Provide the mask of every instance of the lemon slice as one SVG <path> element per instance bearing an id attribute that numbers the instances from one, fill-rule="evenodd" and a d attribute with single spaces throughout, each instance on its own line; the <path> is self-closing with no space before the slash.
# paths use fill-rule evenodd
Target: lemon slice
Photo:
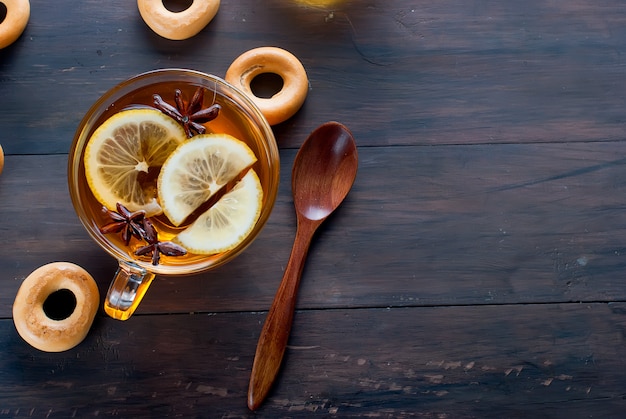
<path id="1" fill-rule="evenodd" d="M 158 179 L 159 200 L 165 214 L 174 225 L 179 226 L 194 211 L 204 203 L 222 187 L 239 176 L 245 170 L 253 165 L 257 159 L 251 149 L 243 142 L 227 134 L 206 134 L 197 136 L 182 145 L 172 153 L 163 166 Z"/>
<path id="2" fill-rule="evenodd" d="M 242 179 L 214 205 L 200 216 L 188 227 L 176 236 L 173 241 L 181 245 L 191 252 L 199 254 L 215 254 L 231 250 L 241 243 L 253 229 L 260 216 L 263 199 L 263 192 L 259 178 L 255 171 L 250 169 Z"/>
<path id="3" fill-rule="evenodd" d="M 176 121 L 157 110 L 144 108 L 121 111 L 109 118 L 93 133 L 86 147 L 84 160 L 86 177 L 89 187 L 97 200 L 111 210 L 115 210 L 117 203 L 121 203 L 131 211 L 145 210 L 147 216 L 161 214 L 162 210 L 157 200 L 156 180 L 158 171 L 168 157 L 186 138 L 184 130 Z"/>

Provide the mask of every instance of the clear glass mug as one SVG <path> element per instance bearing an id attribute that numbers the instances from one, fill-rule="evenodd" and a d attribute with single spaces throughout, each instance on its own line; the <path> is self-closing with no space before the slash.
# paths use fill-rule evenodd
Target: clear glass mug
<path id="1" fill-rule="evenodd" d="M 252 243 L 268 220 L 276 199 L 279 181 L 279 153 L 272 129 L 256 105 L 242 92 L 218 77 L 192 70 L 180 69 L 162 69 L 141 74 L 119 84 L 104 94 L 89 110 L 77 128 L 69 154 L 68 167 L 68 181 L 70 194 L 74 208 L 80 220 L 93 240 L 119 262 L 119 267 L 110 286 L 104 305 L 105 312 L 114 319 L 125 320 L 132 315 L 156 275 L 187 275 L 205 271 L 230 261 Z M 188 254 L 182 257 L 161 258 L 164 262 L 154 266 L 149 258 L 134 255 L 137 246 L 125 246 L 121 240 L 102 233 L 99 228 L 110 221 L 102 210 L 102 205 L 94 197 L 86 180 L 83 158 L 86 146 L 94 130 L 113 114 L 127 108 L 153 105 L 153 95 L 158 94 L 170 104 L 174 104 L 174 90 L 181 89 L 189 101 L 197 87 L 205 87 L 204 103 L 206 107 L 216 102 L 221 105 L 219 116 L 207 124 L 208 132 L 227 133 L 247 143 L 258 159 L 253 168 L 259 176 L 263 190 L 263 202 L 260 216 L 252 232 L 233 250 L 213 255 L 198 255 Z M 159 237 L 168 240 L 176 234 L 176 229 L 157 218 L 151 219 L 159 232 Z"/>

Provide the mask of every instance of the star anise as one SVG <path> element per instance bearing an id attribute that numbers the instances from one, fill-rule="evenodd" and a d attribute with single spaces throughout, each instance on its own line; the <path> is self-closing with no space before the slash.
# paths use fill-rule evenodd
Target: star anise
<path id="1" fill-rule="evenodd" d="M 135 251 L 135 255 L 140 256 L 146 255 L 152 253 L 152 264 L 156 266 L 159 264 L 161 254 L 169 256 L 182 256 L 188 253 L 186 249 L 170 241 L 160 242 L 158 239 L 158 233 L 152 224 L 149 219 L 144 219 L 144 233 L 143 237 L 148 243 L 148 245 L 141 247 Z"/>
<path id="2" fill-rule="evenodd" d="M 206 108 L 202 108 L 204 97 L 204 87 L 199 87 L 195 92 L 190 102 L 188 104 L 183 100 L 181 89 L 176 89 L 175 94 L 175 107 L 164 101 L 160 95 L 156 94 L 153 95 L 154 102 L 154 106 L 162 112 L 174 119 L 182 125 L 189 139 L 195 134 L 205 134 L 206 128 L 201 124 L 211 121 L 217 117 L 221 108 L 220 104 L 214 104 Z"/>
<path id="3" fill-rule="evenodd" d="M 122 238 L 127 246 L 133 236 L 141 240 L 144 235 L 144 229 L 145 211 L 142 210 L 133 212 L 129 211 L 124 205 L 117 203 L 116 207 L 117 211 L 113 211 L 103 206 L 102 211 L 103 213 L 108 215 L 112 221 L 99 229 L 103 234 L 116 233 L 122 232 Z"/>

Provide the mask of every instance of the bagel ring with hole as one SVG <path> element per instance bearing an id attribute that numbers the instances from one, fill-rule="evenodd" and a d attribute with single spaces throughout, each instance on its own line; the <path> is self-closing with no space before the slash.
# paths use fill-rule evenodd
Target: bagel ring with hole
<path id="1" fill-rule="evenodd" d="M 33 271 L 22 283 L 17 293 L 13 306 L 13 318 L 16 329 L 22 338 L 33 347 L 46 352 L 61 352 L 72 348 L 80 343 L 86 336 L 92 324 L 99 306 L 100 297 L 98 288 L 92 276 L 80 266 L 67 262 L 54 262 L 42 266 Z M 68 316 L 57 320 L 50 317 L 47 313 L 44 306 L 49 298 L 57 292 L 70 292 L 75 298 L 75 306 Z M 63 307 L 68 311 L 71 307 Z"/>
<path id="2" fill-rule="evenodd" d="M 1 2 L 6 6 L 6 14 L 3 21 L 0 24 L 0 49 L 4 48 L 16 41 L 26 28 L 30 15 L 30 5 L 29 0 L 2 0 Z"/>
<path id="3" fill-rule="evenodd" d="M 138 0 L 137 3 L 140 14 L 145 23 L 156 33 L 165 38 L 172 40 L 183 40 L 192 37 L 201 31 L 216 15 L 220 5 L 220 0 L 193 0 L 190 6 L 185 10 L 178 12 L 173 12 L 167 9 L 161 0 Z"/>
<path id="4" fill-rule="evenodd" d="M 251 98 L 261 111 L 271 126 L 289 119 L 300 109 L 306 98 L 309 86 L 306 72 L 300 61 L 291 53 L 283 49 L 275 47 L 260 47 L 248 51 L 236 58 L 227 70 L 225 77 L 226 81 L 241 90 Z M 255 95 L 251 88 L 251 83 L 256 76 L 267 73 L 272 73 L 281 77 L 283 81 L 282 89 L 270 98 L 261 98 Z"/>

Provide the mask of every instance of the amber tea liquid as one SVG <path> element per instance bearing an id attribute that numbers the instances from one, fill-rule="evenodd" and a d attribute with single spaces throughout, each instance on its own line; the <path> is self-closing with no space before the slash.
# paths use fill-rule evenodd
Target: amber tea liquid
<path id="1" fill-rule="evenodd" d="M 258 160 L 253 167 L 259 177 L 264 193 L 264 207 L 268 196 L 268 182 L 272 175 L 267 159 L 261 155 L 265 152 L 261 146 L 265 140 L 262 134 L 247 118 L 230 98 L 214 93 L 210 86 L 205 86 L 203 109 L 217 103 L 222 107 L 217 118 L 205 124 L 208 133 L 226 133 L 245 142 L 255 154 Z M 135 107 L 153 106 L 153 94 L 158 94 L 168 103 L 175 106 L 174 95 L 176 89 L 180 89 L 186 102 L 190 100 L 199 85 L 190 83 L 170 82 L 161 82 L 137 89 L 110 104 L 104 112 L 96 121 L 87 136 L 87 142 L 93 132 L 106 120 L 119 111 Z M 102 204 L 95 199 L 86 181 L 83 157 L 85 146 L 83 148 L 78 169 L 78 193 L 82 196 L 83 208 L 87 216 L 98 228 L 110 222 L 109 217 L 102 212 Z M 161 269 L 168 267 L 201 264 L 205 265 L 218 260 L 221 255 L 201 255 L 188 253 L 184 256 L 170 257 L 161 254 L 159 265 Z M 133 238 L 127 247 L 118 234 L 108 234 L 101 236 L 120 252 L 135 260 L 144 264 L 150 263 L 150 254 L 141 257 L 134 255 L 135 251 L 146 244 L 145 241 Z M 149 217 L 157 230 L 160 241 L 169 241 L 189 223 L 176 227 L 171 224 L 165 215 Z M 151 168 L 148 181 L 155 181 L 161 168 Z"/>

